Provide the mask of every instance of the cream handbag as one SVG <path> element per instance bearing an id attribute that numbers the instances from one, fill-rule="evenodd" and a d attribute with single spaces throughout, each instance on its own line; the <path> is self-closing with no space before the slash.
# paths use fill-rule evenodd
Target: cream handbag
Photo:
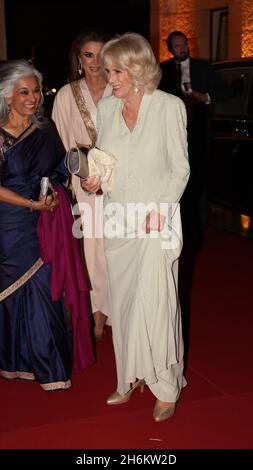
<path id="1" fill-rule="evenodd" d="M 65 163 L 70 173 L 85 179 L 89 176 L 91 177 L 95 176 L 101 179 L 101 188 L 104 193 L 110 192 L 112 189 L 116 160 L 114 156 L 95 147 L 91 148 L 88 148 L 78 143 L 77 146 L 70 149 L 66 154 Z"/>
<path id="2" fill-rule="evenodd" d="M 95 147 L 88 151 L 88 156 L 89 176 L 96 176 L 100 178 L 101 182 L 101 188 L 104 193 L 110 192 L 112 189 L 115 170 L 116 160 L 114 156 Z"/>

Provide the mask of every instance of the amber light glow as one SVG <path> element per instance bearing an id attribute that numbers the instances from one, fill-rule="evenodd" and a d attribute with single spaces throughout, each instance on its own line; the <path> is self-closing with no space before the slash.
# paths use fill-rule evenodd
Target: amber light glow
<path id="1" fill-rule="evenodd" d="M 241 49 L 241 53 L 242 57 L 246 57 L 253 56 L 253 43 L 252 39 L 253 33 L 253 1 L 251 0 L 243 0 L 242 3 L 242 32 Z"/>
<path id="2" fill-rule="evenodd" d="M 240 214 L 240 220 L 241 226 L 243 230 L 248 231 L 250 227 L 252 221 L 251 217 L 243 214 Z"/>
<path id="3" fill-rule="evenodd" d="M 198 0 L 159 0 L 160 14 L 160 53 L 160 61 L 167 60 L 171 55 L 168 51 L 167 46 L 165 41 L 169 33 L 175 30 L 179 30 L 185 33 L 189 40 L 189 44 L 192 55 L 197 55 L 197 45 L 196 38 L 197 24 Z"/>
<path id="4" fill-rule="evenodd" d="M 177 29 L 185 33 L 189 40 L 191 55 L 198 57 L 200 51 L 198 49 L 198 43 L 203 35 L 203 30 L 200 36 L 202 18 L 204 12 L 211 14 L 212 8 L 223 8 L 225 3 L 221 0 L 156 0 L 159 4 L 159 34 L 160 38 L 159 47 L 159 57 L 160 61 L 166 60 L 170 57 L 165 40 L 170 32 Z M 227 0 L 226 5 L 228 7 L 229 29 L 228 34 L 229 50 L 229 54 L 228 58 L 240 57 L 253 57 L 253 0 Z M 236 45 L 234 45 L 235 37 L 236 35 Z"/>

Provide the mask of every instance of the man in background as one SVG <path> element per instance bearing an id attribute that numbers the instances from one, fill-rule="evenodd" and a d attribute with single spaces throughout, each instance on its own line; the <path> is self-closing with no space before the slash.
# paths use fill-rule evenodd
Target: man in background
<path id="1" fill-rule="evenodd" d="M 162 77 L 159 88 L 164 91 L 175 95 L 181 98 L 185 103 L 187 114 L 187 122 L 189 159 L 191 171 L 189 182 L 181 201 L 181 208 L 183 228 L 185 235 L 191 238 L 197 238 L 202 239 L 203 235 L 202 231 L 207 225 L 207 161 L 210 143 L 211 134 L 210 121 L 210 105 L 223 97 L 224 89 L 217 76 L 211 66 L 208 62 L 190 57 L 188 40 L 184 33 L 180 31 L 173 31 L 168 37 L 166 41 L 169 51 L 173 54 L 173 58 L 161 63 Z"/>

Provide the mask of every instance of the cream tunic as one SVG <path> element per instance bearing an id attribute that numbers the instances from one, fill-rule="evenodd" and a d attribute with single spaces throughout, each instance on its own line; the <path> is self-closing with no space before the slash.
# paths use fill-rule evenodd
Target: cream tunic
<path id="1" fill-rule="evenodd" d="M 83 217 L 84 235 L 83 240 L 84 252 L 88 271 L 92 287 L 91 295 L 92 311 L 102 311 L 105 315 L 110 316 L 110 305 L 108 293 L 108 280 L 106 264 L 104 253 L 104 245 L 101 228 L 103 217 L 103 196 L 90 195 L 82 189 L 79 177 L 73 176 L 72 183 L 76 199 Z M 52 117 L 56 124 L 57 128 L 66 150 L 76 146 L 76 142 L 90 146 L 91 142 L 77 106 L 70 85 L 68 84 L 60 89 L 55 97 L 53 109 L 52 113 Z M 95 127 L 97 119 L 97 108 L 94 103 L 84 78 L 82 79 L 80 85 L 85 101 Z M 111 87 L 107 84 L 103 96 L 108 96 L 111 92 Z M 96 238 L 95 233 L 98 235 Z"/>
<path id="2" fill-rule="evenodd" d="M 169 223 L 173 224 L 173 218 L 179 217 L 177 244 L 165 244 L 162 235 L 157 232 L 138 239 L 133 219 L 127 217 L 127 209 L 130 203 L 178 203 L 187 183 L 189 175 L 186 129 L 186 116 L 184 104 L 178 98 L 157 90 L 150 95 L 144 95 L 135 128 L 131 131 L 127 128 L 122 113 L 123 102 L 113 96 L 100 101 L 98 109 L 98 145 L 102 150 L 112 153 L 117 160 L 115 176 L 112 192 L 105 199 L 105 213 L 114 213 L 112 204 L 118 204 L 120 215 L 111 223 L 110 215 L 105 215 L 105 247 L 108 269 L 112 307 L 111 319 L 118 380 L 118 393 L 123 394 L 129 390 L 131 381 L 144 378 L 152 392 L 158 399 L 168 402 L 176 401 L 185 382 L 183 375 L 183 346 L 180 308 L 177 289 L 178 260 L 181 250 L 180 232 L 181 228 L 179 208 L 178 204 L 174 210 L 172 220 L 168 210 Z M 128 235 L 112 238 L 108 228 L 121 230 L 123 222 Z"/>

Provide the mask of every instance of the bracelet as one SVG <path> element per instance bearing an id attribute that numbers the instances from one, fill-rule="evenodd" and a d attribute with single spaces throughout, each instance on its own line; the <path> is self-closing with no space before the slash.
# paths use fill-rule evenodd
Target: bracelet
<path id="1" fill-rule="evenodd" d="M 30 212 L 33 212 L 33 210 L 32 206 L 34 201 L 32 200 L 34 199 L 30 199 Z"/>

